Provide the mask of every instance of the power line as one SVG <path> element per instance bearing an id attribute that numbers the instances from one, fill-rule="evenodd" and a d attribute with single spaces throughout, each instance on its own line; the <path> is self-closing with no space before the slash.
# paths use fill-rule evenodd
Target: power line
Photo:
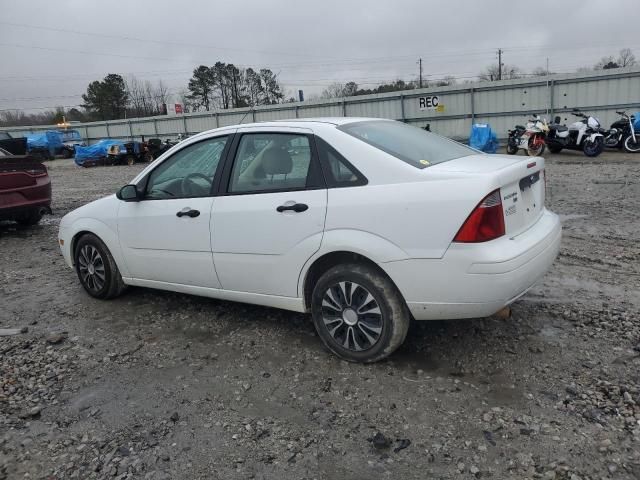
<path id="1" fill-rule="evenodd" d="M 183 46 L 215 50 L 220 50 L 267 54 L 290 56 L 306 57 L 311 56 L 307 53 L 300 53 L 258 50 L 224 47 L 191 43 L 152 39 L 148 38 L 136 37 L 75 30 L 41 25 L 37 25 L 0 21 L 0 24 L 23 28 L 44 30 L 63 33 L 97 37 L 149 43 L 164 45 L 168 45 Z M 328 56 L 319 56 L 319 58 L 333 58 Z"/>

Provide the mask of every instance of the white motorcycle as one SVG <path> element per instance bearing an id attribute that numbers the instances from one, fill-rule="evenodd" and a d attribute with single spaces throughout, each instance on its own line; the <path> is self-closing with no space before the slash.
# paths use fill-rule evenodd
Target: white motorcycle
<path id="1" fill-rule="evenodd" d="M 549 125 L 549 134 L 547 135 L 546 142 L 549 148 L 552 153 L 558 153 L 563 149 L 582 150 L 587 157 L 595 157 L 602 153 L 604 146 L 604 137 L 600 122 L 596 117 L 586 115 L 577 109 L 572 112 L 572 114 L 583 119 L 568 126 L 560 125 L 560 117 L 556 116 L 554 124 Z"/>
<path id="2" fill-rule="evenodd" d="M 507 146 L 507 153 L 512 155 L 517 153 L 519 149 L 525 150 L 528 156 L 539 156 L 545 151 L 545 139 L 549 131 L 549 127 L 546 120 L 538 115 L 534 114 L 532 119 L 529 120 L 526 126 L 516 125 L 514 129 L 509 131 Z"/>

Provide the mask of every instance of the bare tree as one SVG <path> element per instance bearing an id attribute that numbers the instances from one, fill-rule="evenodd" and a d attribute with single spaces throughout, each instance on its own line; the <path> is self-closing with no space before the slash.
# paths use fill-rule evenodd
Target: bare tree
<path id="1" fill-rule="evenodd" d="M 153 90 L 156 113 L 164 113 L 167 104 L 169 100 L 169 89 L 160 78 Z"/>
<path id="2" fill-rule="evenodd" d="M 340 98 L 345 96 L 345 84 L 338 82 L 334 82 L 325 88 L 321 94 L 321 98 Z"/>
<path id="3" fill-rule="evenodd" d="M 636 64 L 636 58 L 631 49 L 627 48 L 623 48 L 625 49 L 620 50 L 618 59 L 617 63 L 618 63 L 620 67 L 625 67 L 632 66 Z"/>
<path id="4" fill-rule="evenodd" d="M 456 78 L 450 75 L 443 78 L 435 81 L 435 85 L 438 86 L 448 86 L 455 85 L 456 83 Z M 424 85 L 424 80 L 423 83 Z"/>
<path id="5" fill-rule="evenodd" d="M 498 64 L 492 64 L 485 68 L 485 69 L 479 76 L 479 80 L 490 81 L 495 81 L 500 79 L 505 80 L 521 78 L 522 77 L 522 73 L 519 67 L 516 66 L 503 64 L 501 73 Z"/>
<path id="6" fill-rule="evenodd" d="M 29 124 L 29 118 L 24 111 L 18 110 L 7 110 L 0 113 L 0 125 L 6 126 L 27 125 Z"/>
<path id="7" fill-rule="evenodd" d="M 537 67 L 532 71 L 531 75 L 536 76 L 545 76 L 553 74 L 554 73 L 549 71 L 544 67 L 539 67 L 541 66 Z"/>
<path id="8" fill-rule="evenodd" d="M 137 79 L 134 75 L 130 75 L 125 81 L 127 93 L 128 93 L 131 104 L 130 115 L 137 117 L 144 116 L 148 113 L 145 109 L 144 96 L 144 87 L 141 81 Z"/>
<path id="9" fill-rule="evenodd" d="M 619 68 L 620 66 L 614 58 L 613 56 L 606 56 L 601 58 L 601 59 L 594 67 L 595 70 L 601 70 Z"/>
<path id="10" fill-rule="evenodd" d="M 64 107 L 59 106 L 52 110 L 47 110 L 37 113 L 27 114 L 21 110 L 9 110 L 0 112 L 0 126 L 15 126 L 38 125 L 53 125 L 62 122 L 63 118 L 70 120 L 77 120 L 81 121 L 85 120 L 85 115 L 81 113 L 78 109 L 74 107 L 67 111 Z"/>

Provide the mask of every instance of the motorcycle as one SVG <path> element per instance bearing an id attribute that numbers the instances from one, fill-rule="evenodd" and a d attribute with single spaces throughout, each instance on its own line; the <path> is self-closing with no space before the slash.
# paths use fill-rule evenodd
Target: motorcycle
<path id="1" fill-rule="evenodd" d="M 616 111 L 622 118 L 614 122 L 611 126 L 604 140 L 605 146 L 611 148 L 616 148 L 620 149 L 624 148 L 628 152 L 635 153 L 640 151 L 640 133 L 636 134 L 634 126 L 635 117 L 632 115 L 628 115 L 623 111 Z"/>
<path id="2" fill-rule="evenodd" d="M 513 155 L 517 153 L 519 149 L 524 149 L 529 156 L 539 156 L 545 151 L 545 138 L 549 129 L 546 120 L 534 114 L 532 119 L 530 119 L 525 127 L 521 125 L 516 125 L 514 129 L 508 131 L 507 153 Z"/>
<path id="3" fill-rule="evenodd" d="M 553 124 L 549 125 L 549 133 L 546 138 L 546 143 L 552 153 L 559 153 L 562 149 L 582 150 L 585 155 L 589 157 L 595 157 L 602 153 L 604 146 L 604 139 L 603 130 L 600 125 L 600 121 L 595 117 L 587 115 L 576 109 L 572 112 L 572 114 L 583 119 L 572 124 L 568 127 L 560 124 L 560 117 L 556 116 Z"/>

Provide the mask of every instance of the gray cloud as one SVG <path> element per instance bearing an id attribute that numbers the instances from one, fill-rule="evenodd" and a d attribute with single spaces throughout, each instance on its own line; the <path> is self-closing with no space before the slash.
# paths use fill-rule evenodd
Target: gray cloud
<path id="1" fill-rule="evenodd" d="M 0 19 L 0 108 L 31 108 L 78 104 L 88 83 L 109 73 L 135 73 L 139 78 L 162 79 L 174 92 L 186 86 L 191 70 L 199 64 L 212 64 L 219 60 L 244 65 L 273 68 L 292 95 L 300 87 L 308 94 L 317 93 L 333 81 L 353 80 L 366 86 L 397 78 L 416 79 L 418 57 L 422 57 L 426 79 L 451 75 L 462 78 L 473 76 L 495 59 L 495 51 L 499 46 L 505 50 L 504 61 L 528 71 L 549 61 L 551 70 L 562 72 L 593 64 L 602 56 L 628 46 L 640 53 L 640 41 L 636 40 L 637 16 L 625 14 L 636 10 L 637 0 L 594 1 L 582 0 L 544 0 L 529 4 L 504 0 L 430 2 L 415 0 L 385 2 L 333 0 L 319 1 L 267 0 L 159 2 L 150 0 L 97 2 L 77 0 L 5 2 Z M 95 35 L 26 27 L 17 24 L 38 26 L 78 32 L 91 32 Z"/>

